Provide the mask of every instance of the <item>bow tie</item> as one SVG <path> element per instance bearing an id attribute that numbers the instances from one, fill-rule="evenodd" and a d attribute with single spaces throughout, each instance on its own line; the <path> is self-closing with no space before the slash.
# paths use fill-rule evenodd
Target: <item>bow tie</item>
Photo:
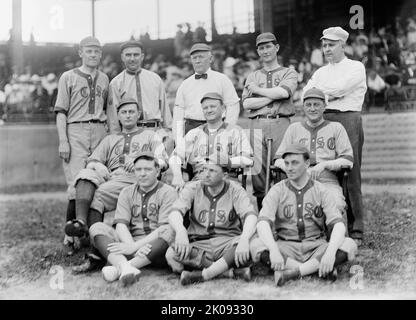
<path id="1" fill-rule="evenodd" d="M 202 78 L 203 79 L 207 79 L 207 74 L 205 73 L 203 74 L 195 74 L 195 79 L 197 80 Z"/>

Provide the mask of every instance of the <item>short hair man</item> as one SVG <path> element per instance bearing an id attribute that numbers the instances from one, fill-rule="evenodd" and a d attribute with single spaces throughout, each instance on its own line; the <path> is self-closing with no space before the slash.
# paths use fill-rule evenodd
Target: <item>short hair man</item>
<path id="1" fill-rule="evenodd" d="M 198 174 L 202 169 L 205 158 L 213 154 L 220 153 L 225 153 L 229 156 L 225 165 L 229 164 L 229 168 L 249 166 L 252 164 L 252 149 L 246 136 L 241 127 L 223 122 L 223 115 L 225 111 L 225 107 L 222 96 L 215 92 L 205 93 L 201 100 L 202 111 L 207 123 L 191 130 L 185 135 L 185 145 L 179 144 L 174 151 L 169 161 L 173 176 L 172 185 L 181 189 L 185 182 L 182 176 L 181 167 L 181 163 L 185 168 L 187 165 L 191 166 L 196 179 L 198 178 Z"/>
<path id="2" fill-rule="evenodd" d="M 357 248 L 356 242 L 349 238 L 345 238 L 345 226 L 343 222 L 341 213 L 328 190 L 319 182 L 310 178 L 307 170 L 310 164 L 309 151 L 305 146 L 298 144 L 288 145 L 282 156 L 285 162 L 286 171 L 288 178 L 274 185 L 264 199 L 262 208 L 260 212 L 257 227 L 258 238 L 252 241 L 251 246 L 252 257 L 255 262 L 260 260 L 270 266 L 275 272 L 275 284 L 281 287 L 287 280 L 295 279 L 318 272 L 321 277 L 336 278 L 336 266 L 346 261 L 354 258 Z M 325 227 L 329 229 L 330 235 L 329 243 L 327 240 Z"/>
<path id="3" fill-rule="evenodd" d="M 217 92 L 222 96 L 225 107 L 225 121 L 233 126 L 237 122 L 240 110 L 238 97 L 235 89 L 230 79 L 225 75 L 219 72 L 211 70 L 210 66 L 213 60 L 211 47 L 204 43 L 196 43 L 191 48 L 189 53 L 195 74 L 190 76 L 182 82 L 177 92 L 173 114 L 173 133 L 177 146 L 183 139 L 184 135 L 192 129 L 197 127 L 205 123 L 200 101 L 204 94 L 208 92 Z"/>
<path id="4" fill-rule="evenodd" d="M 361 245 L 364 229 L 363 219 L 365 214 L 362 201 L 361 188 L 361 171 L 362 149 L 364 141 L 364 136 L 361 115 L 362 106 L 367 88 L 365 68 L 361 62 L 348 59 L 345 55 L 345 47 L 349 33 L 340 27 L 332 27 L 324 30 L 321 39 L 324 56 L 328 60 L 328 64 L 318 69 L 313 75 L 303 90 L 304 93 L 311 88 L 315 87 L 323 91 L 329 100 L 323 117 L 327 120 L 340 122 L 345 128 L 353 148 L 354 161 L 354 165 L 349 175 L 347 188 L 349 196 L 349 203 L 347 215 L 348 219 L 348 229 L 350 236 L 356 240 Z"/>
<path id="5" fill-rule="evenodd" d="M 174 188 L 157 180 L 160 173 L 159 162 L 151 152 L 140 152 L 133 162 L 136 182 L 121 191 L 118 201 L 113 224 L 115 229 L 104 223 L 100 222 L 93 225 L 90 230 L 90 235 L 94 245 L 98 249 L 102 256 L 106 258 L 111 265 L 102 269 L 104 279 L 109 282 L 119 279 L 124 285 L 129 285 L 135 282 L 140 274 L 139 269 L 150 264 L 161 265 L 166 265 L 165 255 L 172 232 L 168 224 L 168 216 L 172 205 L 177 198 L 177 194 Z"/>
<path id="6" fill-rule="evenodd" d="M 75 180 L 76 196 L 76 219 L 67 222 L 65 229 L 66 234 L 70 236 L 82 236 L 88 234 L 88 230 L 94 223 L 103 221 L 103 214 L 116 208 L 118 196 L 123 188 L 135 183 L 137 179 L 134 173 L 134 159 L 139 152 L 148 151 L 153 152 L 160 163 L 161 168 L 167 167 L 167 155 L 161 139 L 154 131 L 138 126 L 137 122 L 139 115 L 137 101 L 127 99 L 121 101 L 117 111 L 119 120 L 122 125 L 122 132 L 106 136 L 88 159 L 87 167 L 79 172 Z"/>
<path id="7" fill-rule="evenodd" d="M 98 70 L 99 65 L 102 54 L 101 44 L 95 37 L 85 37 L 79 44 L 79 55 L 82 61 L 81 67 L 64 72 L 59 80 L 57 97 L 54 109 L 56 116 L 56 123 L 59 139 L 59 155 L 63 160 L 63 167 L 67 184 L 68 204 L 66 221 L 71 221 L 75 216 L 75 195 L 74 180 L 79 171 L 84 168 L 88 157 L 94 150 L 107 133 L 105 122 L 111 123 L 113 114 L 106 112 L 106 103 L 108 92 L 109 79 L 104 73 Z M 66 237 L 65 242 L 70 240 Z"/>
<path id="8" fill-rule="evenodd" d="M 295 70 L 288 68 L 279 65 L 277 55 L 280 47 L 274 34 L 267 32 L 259 35 L 256 40 L 257 52 L 263 63 L 263 68 L 252 73 L 247 77 L 246 84 L 244 88 L 242 96 L 244 109 L 249 111 L 248 117 L 250 118 L 250 142 L 254 151 L 254 166 L 252 169 L 252 178 L 254 194 L 257 198 L 258 207 L 261 208 L 262 199 L 265 195 L 266 183 L 266 174 L 267 154 L 267 139 L 272 139 L 271 150 L 271 154 L 274 154 L 279 146 L 284 134 L 290 123 L 290 117 L 295 114 L 292 98 L 297 86 L 297 74 Z"/>
<path id="9" fill-rule="evenodd" d="M 175 232 L 175 239 L 166 253 L 166 258 L 173 271 L 181 274 L 181 284 L 186 285 L 197 282 L 209 280 L 226 272 L 231 268 L 238 268 L 245 267 L 249 261 L 249 241 L 255 231 L 255 225 L 257 221 L 257 215 L 246 192 L 238 183 L 225 179 L 222 155 L 217 157 L 209 157 L 204 164 L 201 180 L 188 183 L 179 193 L 179 199 L 174 203 L 169 218 L 169 222 Z M 187 230 L 183 224 L 183 216 L 190 209 L 190 224 Z M 242 268 L 242 276 L 248 281 L 251 277 L 249 268 Z M 185 266 L 202 271 L 183 271 Z"/>
<path id="10" fill-rule="evenodd" d="M 158 131 L 159 135 L 168 139 L 171 143 L 167 144 L 173 149 L 173 141 L 170 137 L 172 124 L 172 115 L 168 103 L 164 84 L 160 76 L 153 72 L 142 68 L 142 64 L 144 57 L 144 45 L 139 41 L 131 40 L 121 44 L 121 60 L 126 68 L 112 80 L 109 85 L 109 91 L 108 108 L 114 112 L 122 99 L 133 99 L 138 103 L 139 115 L 139 125 L 146 127 L 152 130 Z M 114 131 L 120 131 L 118 122 L 114 124 Z M 173 150 L 166 150 L 169 153 Z"/>
<path id="11" fill-rule="evenodd" d="M 305 121 L 293 123 L 289 126 L 277 151 L 274 157 L 275 161 L 275 165 L 283 170 L 286 168 L 282 155 L 289 145 L 297 143 L 304 145 L 308 150 L 311 156 L 309 172 L 313 178 L 325 184 L 333 195 L 339 209 L 344 213 L 346 204 L 345 199 L 342 193 L 342 189 L 338 182 L 337 177 L 335 172 L 341 169 L 341 167 L 353 167 L 353 151 L 345 128 L 338 122 L 327 121 L 323 117 L 326 104 L 324 92 L 316 88 L 311 88 L 303 95 L 303 107 L 305 115 Z"/>

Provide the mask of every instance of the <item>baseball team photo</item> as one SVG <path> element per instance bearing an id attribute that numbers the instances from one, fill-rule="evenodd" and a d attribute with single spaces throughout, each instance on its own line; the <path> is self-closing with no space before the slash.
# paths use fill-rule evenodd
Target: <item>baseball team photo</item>
<path id="1" fill-rule="evenodd" d="M 386 3 L 373 0 L 341 1 L 309 0 L 1 0 L 0 13 L 0 300 L 169 300 L 196 301 L 313 300 L 416 299 L 416 2 L 405 0 Z M 168 304 L 158 314 L 194 316 L 195 308 L 176 309 Z M 242 315 L 256 314 L 252 305 L 241 304 L 238 310 L 220 310 Z"/>

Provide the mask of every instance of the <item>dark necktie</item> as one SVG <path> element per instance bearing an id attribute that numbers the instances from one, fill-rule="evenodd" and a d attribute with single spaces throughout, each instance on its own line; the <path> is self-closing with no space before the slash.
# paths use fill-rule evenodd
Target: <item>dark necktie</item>
<path id="1" fill-rule="evenodd" d="M 202 78 L 203 79 L 207 79 L 207 74 L 205 73 L 203 74 L 195 74 L 195 79 L 198 80 Z"/>
<path id="2" fill-rule="evenodd" d="M 136 90 L 138 106 L 139 116 L 139 120 L 143 120 L 143 112 L 142 97 L 141 92 L 140 77 L 139 77 L 141 70 L 138 72 L 137 72 L 135 76 L 136 80 Z"/>

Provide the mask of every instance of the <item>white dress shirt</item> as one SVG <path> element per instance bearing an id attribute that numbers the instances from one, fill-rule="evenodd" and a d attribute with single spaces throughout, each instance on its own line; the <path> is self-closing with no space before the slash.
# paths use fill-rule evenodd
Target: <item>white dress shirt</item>
<path id="1" fill-rule="evenodd" d="M 239 99 L 235 89 L 230 79 L 225 75 L 219 72 L 208 69 L 207 72 L 207 79 L 195 79 L 195 73 L 186 79 L 185 79 L 178 89 L 176 96 L 175 104 L 173 114 L 173 125 L 172 127 L 174 134 L 178 133 L 180 137 L 183 137 L 183 127 L 184 119 L 205 120 L 202 110 L 200 101 L 204 94 L 211 92 L 215 92 L 220 94 L 223 97 L 226 108 L 226 116 L 225 121 L 230 124 L 236 124 L 240 112 Z"/>
<path id="2" fill-rule="evenodd" d="M 326 95 L 330 95 L 338 99 L 329 102 L 326 107 L 328 109 L 334 109 L 342 111 L 356 111 L 360 112 L 362 110 L 362 106 L 367 88 L 366 81 L 366 74 L 364 65 L 360 62 L 345 57 L 340 62 L 332 64 L 330 63 L 318 69 L 313 75 L 303 90 L 302 99 L 305 92 L 309 89 L 315 87 L 323 91 Z"/>

